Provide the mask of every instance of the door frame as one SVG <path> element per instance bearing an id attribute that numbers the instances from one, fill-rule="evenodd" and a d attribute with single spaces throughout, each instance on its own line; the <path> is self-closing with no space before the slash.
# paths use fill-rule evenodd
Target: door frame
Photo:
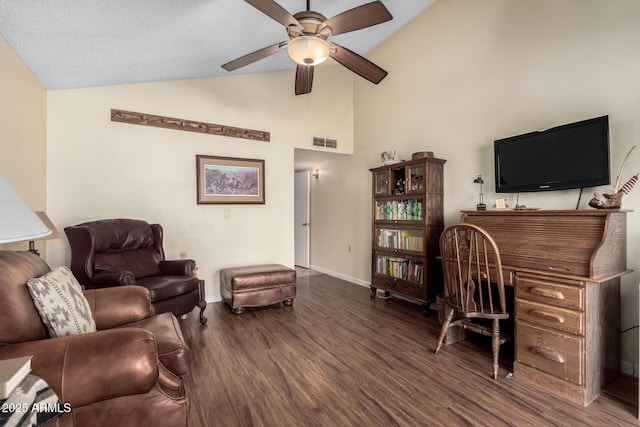
<path id="1" fill-rule="evenodd" d="M 306 268 L 310 268 L 310 240 L 311 236 L 310 229 L 310 190 L 311 174 L 309 170 L 294 173 L 294 182 L 294 265 Z"/>

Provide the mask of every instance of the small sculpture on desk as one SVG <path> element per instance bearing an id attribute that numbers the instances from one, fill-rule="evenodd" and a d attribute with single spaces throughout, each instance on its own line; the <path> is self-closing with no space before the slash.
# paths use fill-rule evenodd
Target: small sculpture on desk
<path id="1" fill-rule="evenodd" d="M 589 201 L 589 206 L 599 209 L 616 209 L 621 207 L 621 201 L 624 194 L 628 194 L 638 180 L 640 173 L 638 173 L 630 178 L 622 187 L 621 189 L 612 194 L 603 194 L 595 193 L 593 198 Z"/>
<path id="2" fill-rule="evenodd" d="M 617 176 L 615 189 L 612 194 L 605 193 L 605 194 L 594 193 L 594 197 L 589 202 L 589 206 L 598 209 L 616 209 L 620 208 L 623 195 L 630 192 L 638 180 L 640 173 L 638 173 L 630 178 L 620 189 L 619 187 L 621 175 L 629 156 L 635 147 L 634 145 L 626 155 L 621 167 L 620 173 Z"/>

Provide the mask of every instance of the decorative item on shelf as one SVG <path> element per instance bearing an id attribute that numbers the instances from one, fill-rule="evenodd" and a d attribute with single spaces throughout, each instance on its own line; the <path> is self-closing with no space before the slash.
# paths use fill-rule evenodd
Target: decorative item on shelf
<path id="1" fill-rule="evenodd" d="M 388 150 L 381 153 L 381 165 L 383 166 L 400 163 L 402 161 L 397 150 Z"/>
<path id="2" fill-rule="evenodd" d="M 626 155 L 621 167 L 620 172 L 617 177 L 615 188 L 611 194 L 607 193 L 602 194 L 594 193 L 594 197 L 589 201 L 589 206 L 598 209 L 615 209 L 620 208 L 623 195 L 627 194 L 631 191 L 638 179 L 640 172 L 633 176 L 620 188 L 620 179 L 626 163 L 631 153 L 636 146 L 633 146 Z"/>
<path id="3" fill-rule="evenodd" d="M 413 175 L 412 173 L 411 178 L 411 189 L 412 191 L 421 190 L 423 187 L 423 176 L 421 175 Z"/>
<path id="4" fill-rule="evenodd" d="M 400 195 L 404 194 L 405 190 L 404 180 L 402 179 L 398 179 L 396 183 L 396 185 L 393 191 L 393 194 L 396 195 Z"/>
<path id="5" fill-rule="evenodd" d="M 476 179 L 475 178 L 473 182 L 480 185 L 479 199 L 479 203 L 477 205 L 477 210 L 486 210 L 486 205 L 483 200 L 483 187 L 482 187 L 484 182 L 482 176 L 478 175 Z"/>
<path id="6" fill-rule="evenodd" d="M 434 157 L 434 153 L 431 151 L 419 151 L 421 152 L 416 152 L 412 154 L 412 160 L 416 160 L 426 158 L 432 158 Z"/>

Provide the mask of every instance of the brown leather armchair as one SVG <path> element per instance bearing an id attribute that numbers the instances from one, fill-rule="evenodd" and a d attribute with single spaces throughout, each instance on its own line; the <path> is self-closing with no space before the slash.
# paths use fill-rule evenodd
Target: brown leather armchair
<path id="1" fill-rule="evenodd" d="M 159 358 L 160 349 L 168 345 L 161 336 L 157 338 L 151 330 L 131 326 L 149 319 L 151 313 L 150 300 L 147 289 L 135 286 L 123 288 L 84 291 L 92 310 L 98 332 L 49 338 L 26 285 L 28 280 L 48 273 L 50 269 L 42 259 L 30 252 L 0 251 L 0 360 L 31 355 L 32 374 L 43 378 L 63 403 L 69 403 L 72 409 L 50 421 L 54 425 L 69 426 L 124 425 L 188 426 L 189 404 L 181 378 L 165 367 Z M 155 323 L 175 317 L 168 313 L 164 317 L 154 316 Z M 163 326 L 169 327 L 174 323 L 170 321 Z"/>
<path id="2" fill-rule="evenodd" d="M 80 283 L 87 289 L 91 289 L 122 285 L 140 285 L 149 289 L 154 313 L 172 312 L 177 317 L 191 312 L 196 305 L 200 308 L 200 322 L 204 324 L 207 320 L 203 313 L 206 307 L 204 296 L 204 282 L 193 275 L 196 268 L 196 262 L 190 259 L 166 260 L 163 245 L 163 228 L 158 224 L 149 224 L 145 221 L 132 219 L 105 219 L 66 227 L 65 231 L 71 247 L 72 255 L 70 268 Z"/>

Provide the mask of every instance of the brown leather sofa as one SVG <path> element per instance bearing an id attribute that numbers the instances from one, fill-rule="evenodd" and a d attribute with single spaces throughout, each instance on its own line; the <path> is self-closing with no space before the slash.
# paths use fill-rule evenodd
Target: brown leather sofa
<path id="1" fill-rule="evenodd" d="M 165 350 L 164 359 L 175 369 L 189 372 L 189 354 L 180 332 L 173 330 L 179 325 L 172 314 L 151 317 L 149 292 L 144 288 L 135 286 L 84 291 L 96 322 L 97 332 L 48 339 L 47 332 L 26 286 L 28 279 L 42 276 L 50 271 L 48 265 L 38 256 L 28 252 L 0 251 L 0 360 L 31 355 L 32 374 L 43 378 L 58 396 L 61 403 L 69 403 L 72 410 L 49 421 L 46 425 L 77 426 L 116 425 L 121 426 L 188 426 L 189 404 L 181 378 L 161 363 L 159 353 Z M 146 320 L 148 326 L 159 329 L 157 337 L 151 330 L 140 327 Z M 181 348 L 174 348 L 179 341 Z"/>
<path id="2" fill-rule="evenodd" d="M 204 282 L 192 274 L 196 268 L 196 262 L 190 259 L 166 260 L 163 245 L 163 228 L 158 224 L 149 224 L 145 221 L 132 219 L 105 219 L 66 227 L 65 231 L 71 247 L 72 255 L 70 268 L 80 283 L 87 289 L 92 289 L 122 285 L 140 285 L 149 289 L 154 313 L 171 312 L 178 317 L 192 311 L 196 305 L 200 308 L 200 321 L 204 324 L 207 320 L 203 313 L 206 306 L 204 295 Z"/>

